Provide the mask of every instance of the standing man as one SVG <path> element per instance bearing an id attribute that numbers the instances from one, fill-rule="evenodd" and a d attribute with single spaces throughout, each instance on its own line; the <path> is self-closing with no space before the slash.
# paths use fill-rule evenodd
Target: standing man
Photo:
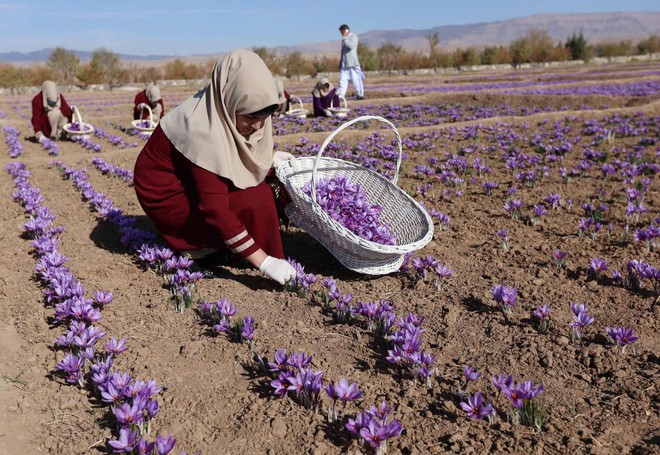
<path id="1" fill-rule="evenodd" d="M 344 24 L 339 27 L 342 38 L 341 56 L 339 66 L 340 74 L 340 78 L 338 90 L 340 96 L 345 98 L 345 95 L 348 88 L 348 82 L 352 83 L 357 93 L 356 100 L 362 100 L 364 97 L 364 90 L 363 86 L 364 74 L 362 73 L 358 59 L 358 36 L 350 31 L 348 25 Z"/>

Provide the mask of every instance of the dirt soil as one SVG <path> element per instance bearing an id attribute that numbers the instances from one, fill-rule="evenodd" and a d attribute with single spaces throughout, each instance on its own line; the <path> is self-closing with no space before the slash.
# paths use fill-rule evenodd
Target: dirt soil
<path id="1" fill-rule="evenodd" d="M 540 113 L 531 116 L 487 119 L 399 131 L 404 139 L 423 132 L 433 135 L 425 151 L 406 150 L 399 183 L 410 195 L 452 218 L 447 230 L 436 224 L 434 240 L 415 255 L 431 255 L 456 271 L 438 290 L 432 282 L 411 283 L 403 275 L 363 276 L 349 271 L 313 239 L 296 228 L 282 232 L 285 253 L 304 265 L 307 272 L 337 278 L 339 288 L 361 302 L 390 299 L 401 316 L 414 311 L 425 318 L 425 349 L 437 356 L 437 373 L 430 388 L 413 381 L 384 360 L 391 345 L 359 324 L 338 324 L 317 306 L 263 278 L 260 273 L 238 263 L 214 269 L 215 277 L 201 280 L 196 295 L 211 300 L 227 298 L 256 321 L 254 351 L 271 360 L 279 348 L 312 354 L 314 367 L 333 383 L 343 377 L 357 383 L 365 395 L 345 409 L 348 416 L 384 400 L 396 406 L 394 415 L 404 427 L 402 435 L 391 440 L 388 453 L 639 454 L 660 453 L 658 297 L 648 288 L 636 293 L 609 280 L 596 281 L 587 274 L 591 258 L 601 257 L 624 274 L 626 262 L 636 258 L 659 268 L 658 250 L 649 251 L 639 242 L 621 240 L 626 222 L 626 184 L 620 176 L 603 178 L 598 165 L 564 183 L 557 169 L 577 167 L 585 149 L 601 151 L 641 149 L 647 162 L 657 163 L 660 105 L 656 98 L 519 96 L 486 94 L 398 96 L 386 89 L 380 99 L 378 85 L 410 83 L 405 77 L 367 81 L 367 100 L 355 104 L 445 102 L 481 105 L 508 103 L 512 106 L 573 106 L 570 111 Z M 161 276 L 140 266 L 135 255 L 121 245 L 116 229 L 90 210 L 70 181 L 61 178 L 43 147 L 29 139 L 29 97 L 0 99 L 0 124 L 19 128 L 24 153 L 11 160 L 6 144 L 0 145 L 0 347 L 0 454 L 43 454 L 108 453 L 107 440 L 117 438 L 107 410 L 89 390 L 67 384 L 52 371 L 62 356 L 52 341 L 64 331 L 49 324 L 53 315 L 34 276 L 35 259 L 29 241 L 22 236 L 25 213 L 12 199 L 13 182 L 4 165 L 21 160 L 32 173 L 30 182 L 41 190 L 45 204 L 67 230 L 60 237 L 60 252 L 69 258 L 69 268 L 91 294 L 95 290 L 111 291 L 115 296 L 99 324 L 111 337 L 128 339 L 129 350 L 118 359 L 118 367 L 141 380 L 153 379 L 163 387 L 152 433 L 173 434 L 177 440 L 174 453 L 231 454 L 361 453 L 365 451 L 340 424 L 326 423 L 327 396 L 318 414 L 289 399 L 275 399 L 268 378 L 255 373 L 250 347 L 213 334 L 192 309 L 179 314 L 165 307 L 170 295 Z M 529 142 L 536 133 L 552 131 L 554 121 L 569 127 L 574 146 L 561 162 L 548 162 L 549 176 L 532 187 L 520 186 L 515 196 L 526 202 L 523 219 L 511 220 L 502 209 L 515 178 L 502 160 L 492 128 L 521 136 L 520 153 L 538 155 Z M 73 142 L 59 141 L 60 158 L 67 166 L 88 168 L 89 181 L 127 214 L 138 216 L 141 226 L 152 229 L 128 183 L 101 174 L 90 164 L 93 156 L 131 170 L 140 147 L 120 149 L 104 139 L 92 138 L 104 148 L 95 155 Z M 512 374 L 516 381 L 531 380 L 544 386 L 543 398 L 550 408 L 542 432 L 508 421 L 505 397 L 495 395 L 490 378 L 499 373 Z M 461 156 L 469 162 L 478 157 L 493 170 L 484 177 L 466 174 L 462 196 L 448 198 L 436 176 L 420 175 L 413 169 L 433 157 L 444 163 L 447 152 L 459 154 L 467 146 L 477 151 Z M 74 104 L 84 106 L 91 122 L 131 142 L 144 142 L 113 128 L 108 122 L 130 124 L 132 93 L 75 94 Z M 651 121 L 647 130 L 594 145 L 580 130 L 585 120 L 629 116 L 639 112 Z M 469 387 L 469 394 L 481 390 L 499 413 L 493 422 L 469 419 L 459 405 L 464 365 L 472 365 L 484 375 Z M 603 230 L 596 240 L 578 236 L 578 225 L 584 213 L 579 204 L 591 202 L 602 188 L 608 206 L 605 224 L 613 223 L 612 237 Z M 658 174 L 648 177 L 644 203 L 649 211 L 630 225 L 630 234 L 660 218 Z M 517 287 L 520 301 L 508 322 L 497 309 L 489 290 L 497 283 Z M 570 340 L 571 303 L 586 303 L 595 319 L 581 343 Z M 527 222 L 532 207 L 552 192 L 572 201 L 572 209 L 550 210 L 536 227 Z M 640 340 L 622 353 L 606 336 L 605 327 L 631 326 Z M 541 303 L 552 306 L 552 322 L 547 334 L 540 334 L 530 313 Z M 320 144 L 330 131 L 277 137 L 278 146 L 295 148 L 303 138 Z M 374 124 L 370 129 L 351 132 L 341 136 L 352 146 L 380 127 Z M 194 93 L 196 86 L 163 93 L 169 111 L 168 98 L 181 100 Z M 558 270 L 551 261 L 555 249 L 568 251 L 568 267 Z M 505 252 L 495 232 L 508 228 L 511 248 Z M 480 185 L 486 180 L 500 183 L 492 196 L 487 196 Z M 313 82 L 295 86 L 302 93 L 310 93 Z M 424 197 L 416 192 L 424 183 L 433 185 Z M 603 81 L 603 71 L 592 78 L 580 75 L 587 82 Z M 477 125 L 483 126 L 474 136 L 460 134 Z M 638 145 L 641 138 L 652 138 L 650 145 Z M 634 64 L 620 70 L 634 71 Z"/>

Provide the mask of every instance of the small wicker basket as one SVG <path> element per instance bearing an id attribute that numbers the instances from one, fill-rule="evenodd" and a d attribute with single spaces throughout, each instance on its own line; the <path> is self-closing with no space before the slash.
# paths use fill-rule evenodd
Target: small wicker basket
<path id="1" fill-rule="evenodd" d="M 403 262 L 404 255 L 424 247 L 433 237 L 433 222 L 424 208 L 396 185 L 402 158 L 402 145 L 399 133 L 391 122 L 379 116 L 362 116 L 346 122 L 329 135 L 321 147 L 316 157 L 303 157 L 276 167 L 276 174 L 287 190 L 292 200 L 284 211 L 293 223 L 307 232 L 322 244 L 346 267 L 360 273 L 372 275 L 381 275 L 397 271 Z M 359 237 L 329 216 L 316 201 L 316 182 L 322 178 L 331 178 L 343 174 L 352 182 L 364 188 L 368 202 L 382 206 L 381 222 L 387 224 L 396 237 L 397 245 L 383 245 Z M 391 181 L 379 174 L 354 163 L 339 159 L 322 157 L 323 152 L 335 136 L 341 131 L 356 123 L 369 120 L 377 120 L 385 123 L 393 129 L 397 139 L 399 152 L 394 175 Z M 311 198 L 303 192 L 302 187 L 311 180 Z"/>
<path id="2" fill-rule="evenodd" d="M 66 124 L 62 127 L 68 137 L 79 136 L 87 138 L 94 132 L 94 128 L 91 124 L 83 122 L 82 117 L 78 108 L 74 107 L 72 110 L 72 122 Z M 77 117 L 77 122 L 73 120 Z"/>
<path id="3" fill-rule="evenodd" d="M 331 107 L 327 109 L 332 113 L 333 117 L 344 118 L 348 117 L 347 116 L 348 112 L 350 112 L 350 109 L 348 109 L 347 102 L 345 98 L 341 96 L 339 96 L 340 102 L 340 106 L 336 107 Z M 343 107 L 341 107 L 342 101 L 343 99 Z"/>
<path id="4" fill-rule="evenodd" d="M 294 98 L 298 101 L 300 108 L 295 109 L 291 109 L 291 108 L 287 111 L 285 113 L 286 115 L 294 117 L 302 118 L 306 118 L 309 112 L 309 110 L 304 108 L 303 104 L 300 98 L 296 96 L 292 95 L 291 97 L 292 101 Z"/>
<path id="5" fill-rule="evenodd" d="M 138 119 L 132 121 L 132 127 L 136 129 L 141 132 L 149 134 L 155 130 L 157 123 L 153 121 L 153 112 L 149 105 L 144 104 L 143 110 L 145 107 L 148 111 L 149 116 L 147 120 Z M 144 126 L 144 121 L 148 121 L 148 126 Z"/>

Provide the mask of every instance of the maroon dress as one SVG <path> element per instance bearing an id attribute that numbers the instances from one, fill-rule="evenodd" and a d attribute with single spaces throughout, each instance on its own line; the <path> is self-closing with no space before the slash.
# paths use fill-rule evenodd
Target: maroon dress
<path id="1" fill-rule="evenodd" d="M 284 259 L 276 206 L 271 188 L 264 182 L 254 187 L 239 189 L 229 180 L 197 166 L 181 154 L 169 140 L 159 125 L 138 156 L 134 171 L 134 186 L 140 205 L 171 248 L 178 251 L 208 248 L 226 249 L 243 259 L 261 248 L 270 256 Z"/>
<path id="2" fill-rule="evenodd" d="M 141 103 L 151 106 L 150 102 L 146 95 L 146 90 L 143 90 L 136 95 L 134 101 L 134 105 L 133 120 L 144 120 L 149 117 L 149 113 L 146 109 L 140 110 L 136 107 Z M 158 104 L 160 104 L 161 108 L 160 118 L 162 118 L 165 112 L 163 103 L 162 98 L 158 100 Z M 157 122 L 160 119 L 156 119 Z"/>
<path id="3" fill-rule="evenodd" d="M 51 126 L 48 117 L 48 112 L 43 105 L 43 95 L 41 90 L 32 100 L 32 116 L 31 121 L 35 134 L 38 132 L 42 132 L 46 137 L 50 137 L 52 132 Z M 73 114 L 71 108 L 65 99 L 63 95 L 60 94 L 60 109 L 62 113 L 70 122 Z"/>

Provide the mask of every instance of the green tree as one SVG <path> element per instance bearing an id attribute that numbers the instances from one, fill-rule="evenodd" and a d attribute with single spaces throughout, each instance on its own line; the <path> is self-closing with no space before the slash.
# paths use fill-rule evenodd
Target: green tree
<path id="1" fill-rule="evenodd" d="M 78 71 L 80 61 L 78 57 L 73 51 L 69 51 L 62 47 L 57 47 L 50 55 L 47 63 L 58 82 L 65 84 L 71 84 L 73 83 Z"/>
<path id="2" fill-rule="evenodd" d="M 473 47 L 469 47 L 464 50 L 460 48 L 454 52 L 454 60 L 453 65 L 458 69 L 464 66 L 474 66 L 480 64 L 479 55 Z"/>
<path id="3" fill-rule="evenodd" d="M 660 52 L 660 36 L 656 35 L 653 35 L 648 38 L 639 42 L 637 47 L 638 52 L 642 54 L 655 53 Z"/>
<path id="4" fill-rule="evenodd" d="M 164 67 L 164 78 L 172 80 L 185 80 L 186 82 L 191 80 L 201 78 L 201 68 L 193 63 L 186 63 L 182 58 L 177 58 L 166 63 Z"/>
<path id="5" fill-rule="evenodd" d="M 316 71 L 312 62 L 303 57 L 301 53 L 297 51 L 286 54 L 284 59 L 285 75 L 287 78 L 306 75 L 316 76 Z"/>
<path id="6" fill-rule="evenodd" d="M 522 37 L 517 39 L 510 43 L 509 47 L 509 51 L 511 58 L 511 63 L 513 67 L 517 67 L 524 63 L 528 63 L 530 61 L 531 53 L 531 46 L 528 37 Z"/>
<path id="7" fill-rule="evenodd" d="M 252 51 L 261 57 L 261 58 L 266 64 L 270 70 L 274 75 L 283 75 L 285 70 L 284 66 L 285 66 L 281 59 L 277 55 L 276 53 L 272 51 L 265 47 L 253 47 Z"/>
<path id="8" fill-rule="evenodd" d="M 104 48 L 100 48 L 93 52 L 89 65 L 82 70 L 81 80 L 87 84 L 101 83 L 108 84 L 111 88 L 120 84 L 126 75 L 122 67 L 121 61 L 118 55 Z"/>
<path id="9" fill-rule="evenodd" d="M 21 86 L 26 85 L 27 78 L 26 71 L 18 68 L 10 64 L 0 63 L 0 87 L 5 88 L 16 88 Z"/>
<path id="10" fill-rule="evenodd" d="M 439 32 L 436 32 L 425 35 L 429 46 L 429 59 L 431 63 L 434 67 L 437 67 L 437 60 L 436 56 L 438 51 L 437 50 L 440 40 L 439 36 Z"/>
<path id="11" fill-rule="evenodd" d="M 570 51 L 571 57 L 574 60 L 582 60 L 587 61 L 589 56 L 588 55 L 587 42 L 583 35 L 582 30 L 579 35 L 574 34 L 569 38 L 568 38 L 564 47 Z"/>
<path id="12" fill-rule="evenodd" d="M 401 63 L 404 52 L 403 48 L 391 42 L 386 42 L 381 45 L 376 52 L 380 65 L 380 69 L 390 71 L 401 67 L 400 63 Z"/>
<path id="13" fill-rule="evenodd" d="M 374 71 L 380 69 L 378 59 L 373 49 L 369 46 L 365 44 L 360 44 L 358 47 L 358 57 L 362 71 Z"/>

